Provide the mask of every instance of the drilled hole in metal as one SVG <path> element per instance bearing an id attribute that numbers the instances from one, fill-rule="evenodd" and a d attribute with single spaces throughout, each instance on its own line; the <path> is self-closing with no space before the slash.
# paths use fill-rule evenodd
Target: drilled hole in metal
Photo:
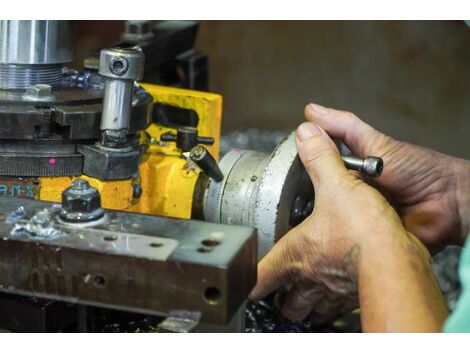
<path id="1" fill-rule="evenodd" d="M 106 280 L 103 276 L 99 275 L 95 276 L 93 281 L 95 286 L 98 287 L 104 287 L 106 284 Z"/>
<path id="2" fill-rule="evenodd" d="M 118 236 L 112 235 L 106 235 L 108 236 L 104 236 L 103 239 L 103 240 L 108 241 L 114 241 L 118 239 Z"/>
<path id="3" fill-rule="evenodd" d="M 123 70 L 124 66 L 124 64 L 121 60 L 117 60 L 112 63 L 113 67 L 114 70 L 119 71 Z"/>
<path id="4" fill-rule="evenodd" d="M 198 252 L 205 253 L 212 251 L 212 248 L 211 247 L 203 246 L 198 248 Z"/>
<path id="5" fill-rule="evenodd" d="M 219 304 L 221 296 L 221 293 L 219 289 L 215 287 L 208 287 L 204 292 L 204 298 L 208 304 L 215 305 Z"/>
<path id="6" fill-rule="evenodd" d="M 220 245 L 220 241 L 215 239 L 206 239 L 200 242 L 205 246 L 212 247 L 214 247 Z"/>

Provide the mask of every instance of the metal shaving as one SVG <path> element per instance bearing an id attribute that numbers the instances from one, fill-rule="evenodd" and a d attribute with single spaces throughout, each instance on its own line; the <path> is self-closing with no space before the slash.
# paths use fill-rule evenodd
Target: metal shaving
<path id="1" fill-rule="evenodd" d="M 15 210 L 8 214 L 6 220 L 4 221 L 8 224 L 14 224 L 18 222 L 20 220 L 24 219 L 27 215 L 26 211 L 22 205 Z"/>
<path id="2" fill-rule="evenodd" d="M 10 234 L 13 236 L 17 236 L 26 235 L 37 238 L 44 239 L 54 239 L 65 235 L 65 233 L 59 230 L 54 228 L 54 221 L 51 213 L 47 208 L 35 214 L 29 221 L 25 222 L 16 222 L 14 228 L 12 229 Z"/>
<path id="3" fill-rule="evenodd" d="M 158 326 L 158 328 L 164 331 L 180 333 L 185 333 L 189 332 L 195 328 L 198 324 L 201 317 L 201 312 L 177 311 L 172 311 L 168 317 L 161 322 Z"/>

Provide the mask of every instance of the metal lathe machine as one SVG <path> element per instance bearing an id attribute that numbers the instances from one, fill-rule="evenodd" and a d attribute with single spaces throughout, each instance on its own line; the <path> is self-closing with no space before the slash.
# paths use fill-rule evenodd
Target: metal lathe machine
<path id="1" fill-rule="evenodd" d="M 293 134 L 284 140 L 271 155 L 254 151 L 233 149 L 219 161 L 220 126 L 222 115 L 222 96 L 207 92 L 207 55 L 193 50 L 198 23 L 170 21 L 153 24 L 147 21 L 128 21 L 120 41 L 87 58 L 81 71 L 65 67 L 73 58 L 73 23 L 66 21 L 0 21 L 0 329 L 10 331 L 95 331 L 97 321 L 124 312 L 152 317 L 158 331 L 240 331 L 243 327 L 244 302 L 255 284 L 257 260 L 291 227 L 302 221 L 313 210 L 313 188 L 297 157 Z"/>

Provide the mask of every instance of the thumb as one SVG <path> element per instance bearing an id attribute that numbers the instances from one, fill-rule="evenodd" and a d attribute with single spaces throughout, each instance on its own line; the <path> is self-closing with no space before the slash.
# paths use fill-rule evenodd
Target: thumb
<path id="1" fill-rule="evenodd" d="M 344 164 L 334 143 L 324 130 L 312 122 L 305 122 L 298 127 L 296 133 L 296 145 L 299 156 L 314 185 L 320 184 L 323 182 L 330 182 L 349 173 Z"/>

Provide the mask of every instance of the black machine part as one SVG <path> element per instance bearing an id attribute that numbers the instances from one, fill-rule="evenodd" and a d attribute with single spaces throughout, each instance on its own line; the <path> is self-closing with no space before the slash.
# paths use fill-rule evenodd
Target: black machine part
<path id="1" fill-rule="evenodd" d="M 167 132 L 161 135 L 161 141 L 168 142 L 175 142 L 177 147 L 183 152 L 188 152 L 199 144 L 211 145 L 215 142 L 213 137 L 207 137 L 199 136 L 197 128 L 186 126 L 177 129 L 177 133 Z"/>
<path id="2" fill-rule="evenodd" d="M 190 159 L 200 167 L 202 171 L 206 174 L 216 182 L 219 182 L 223 180 L 224 176 L 217 163 L 215 159 L 205 147 L 200 145 L 198 145 L 191 149 L 190 155 Z"/>

